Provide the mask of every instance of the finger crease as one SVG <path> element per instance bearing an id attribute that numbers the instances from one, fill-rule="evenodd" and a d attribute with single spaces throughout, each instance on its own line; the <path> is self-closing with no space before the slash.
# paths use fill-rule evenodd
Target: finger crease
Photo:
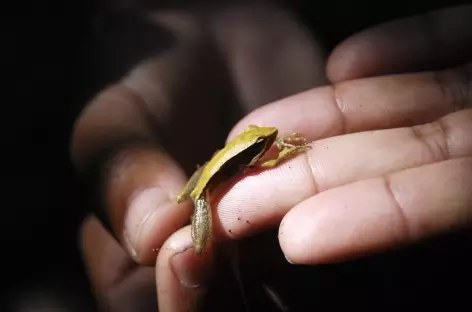
<path id="1" fill-rule="evenodd" d="M 130 97 L 133 97 L 136 109 L 140 114 L 144 123 L 146 123 L 147 129 L 150 129 L 150 136 L 153 141 L 157 143 L 157 134 L 163 139 L 165 133 L 159 125 L 159 121 L 163 120 L 160 115 L 156 112 L 149 107 L 151 107 L 143 96 L 139 94 L 127 85 L 123 83 L 123 88 L 128 93 Z"/>
<path id="2" fill-rule="evenodd" d="M 343 107 L 344 107 L 343 101 L 341 100 L 341 96 L 339 96 L 339 92 L 336 84 L 333 84 L 331 87 L 332 92 L 331 93 L 332 98 L 334 105 L 339 113 L 339 121 L 335 121 L 334 123 L 341 126 L 341 134 L 345 134 L 347 130 L 347 125 Z"/>
<path id="3" fill-rule="evenodd" d="M 315 167 L 318 162 L 313 162 L 309 154 L 310 153 L 304 153 L 304 158 L 307 165 L 310 169 L 310 173 L 312 183 L 314 190 L 313 195 L 318 193 L 318 192 L 320 189 L 318 183 L 316 179 L 316 173 L 317 171 Z M 311 165 L 314 164 L 316 165 Z"/>
<path id="4" fill-rule="evenodd" d="M 434 72 L 432 73 L 433 80 L 437 87 L 440 91 L 446 103 L 450 103 L 453 110 L 457 111 L 469 106 L 470 107 L 472 83 L 471 75 L 472 69 L 472 63 L 455 68 Z"/>
<path id="5" fill-rule="evenodd" d="M 447 160 L 451 157 L 450 152 L 449 137 L 447 129 L 445 125 L 441 120 L 424 125 L 411 127 L 412 132 L 414 136 L 421 144 L 425 146 L 429 153 L 432 162 Z M 432 135 L 425 135 L 424 131 L 424 127 L 433 128 L 436 130 Z"/>
<path id="6" fill-rule="evenodd" d="M 472 62 L 462 66 L 461 66 L 453 70 L 455 74 L 454 77 L 456 77 L 456 83 L 452 85 L 453 95 L 455 97 L 456 103 L 458 110 L 467 107 L 471 107 L 472 97 Z"/>
<path id="7" fill-rule="evenodd" d="M 391 199 L 391 200 L 399 218 L 405 239 L 413 239 L 412 230 L 410 227 L 410 223 L 400 203 L 393 190 L 391 180 L 388 175 L 384 175 L 383 178 L 384 183 L 387 194 Z"/>
<path id="8" fill-rule="evenodd" d="M 453 94 L 450 94 L 447 89 L 445 85 L 446 83 L 442 72 L 438 71 L 433 71 L 432 75 L 433 81 L 433 82 L 436 86 L 437 90 L 441 93 L 441 96 L 446 104 L 450 104 L 452 107 L 452 109 L 454 109 L 456 104 L 454 103 L 456 102 Z"/>
<path id="9" fill-rule="evenodd" d="M 433 123 L 438 127 L 439 131 L 438 142 L 438 147 L 442 157 L 442 160 L 446 160 L 450 158 L 451 158 L 450 145 L 450 139 L 449 132 L 446 126 L 443 121 L 443 119 L 441 119 L 436 122 Z"/>

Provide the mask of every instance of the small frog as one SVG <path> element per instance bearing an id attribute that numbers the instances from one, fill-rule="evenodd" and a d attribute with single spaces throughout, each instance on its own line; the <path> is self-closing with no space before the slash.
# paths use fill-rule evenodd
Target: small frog
<path id="1" fill-rule="evenodd" d="M 201 254 L 203 250 L 207 247 L 212 236 L 212 224 L 210 196 L 211 190 L 224 180 L 229 179 L 242 169 L 247 168 L 268 168 L 273 167 L 297 152 L 311 148 L 308 144 L 307 140 L 298 133 L 283 137 L 278 137 L 278 129 L 274 127 L 261 127 L 254 125 L 249 125 L 245 130 L 231 141 L 222 149 L 216 152 L 210 160 L 198 168 L 190 178 L 177 198 L 177 204 L 192 198 L 195 206 L 194 212 L 191 218 L 191 231 L 192 239 L 196 253 Z M 278 150 L 277 154 L 270 158 L 261 161 L 261 159 L 274 145 L 275 144 Z"/>

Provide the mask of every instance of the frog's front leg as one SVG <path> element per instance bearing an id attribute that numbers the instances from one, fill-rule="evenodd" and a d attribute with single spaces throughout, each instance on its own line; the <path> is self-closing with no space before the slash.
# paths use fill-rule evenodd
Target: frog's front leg
<path id="1" fill-rule="evenodd" d="M 202 196 L 194 200 L 195 207 L 191 219 L 191 235 L 195 250 L 196 254 L 200 255 L 204 249 L 208 246 L 211 240 L 212 236 L 212 215 L 210 201 L 206 198 L 208 197 L 205 193 Z"/>
<path id="2" fill-rule="evenodd" d="M 302 134 L 298 133 L 293 133 L 290 135 L 282 137 L 278 137 L 275 142 L 276 146 L 281 150 L 285 148 L 299 146 L 306 146 L 309 142 Z"/>
<path id="3" fill-rule="evenodd" d="M 177 197 L 177 203 L 181 203 L 189 199 L 190 195 L 199 179 L 207 163 L 205 163 L 205 164 L 201 166 L 197 166 L 196 170 L 192 175 L 184 187 L 181 192 Z"/>
<path id="4" fill-rule="evenodd" d="M 305 137 L 298 133 L 294 133 L 288 136 L 282 137 L 276 139 L 275 143 L 279 151 L 273 158 L 266 160 L 259 165 L 259 167 L 266 168 L 273 167 L 297 153 L 311 149 L 310 143 Z"/>

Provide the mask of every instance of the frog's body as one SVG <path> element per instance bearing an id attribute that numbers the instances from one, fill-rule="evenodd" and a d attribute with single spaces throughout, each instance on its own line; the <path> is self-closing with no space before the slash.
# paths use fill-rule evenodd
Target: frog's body
<path id="1" fill-rule="evenodd" d="M 180 203 L 191 198 L 195 205 L 195 209 L 192 219 L 191 232 L 196 253 L 200 254 L 210 241 L 212 232 L 211 229 L 211 206 L 209 198 L 209 194 L 216 184 L 220 182 L 219 177 L 227 178 L 236 172 L 242 167 L 252 167 L 256 165 L 263 167 L 272 167 L 293 154 L 303 149 L 309 148 L 304 138 L 296 134 L 282 138 L 277 138 L 278 133 L 278 129 L 274 127 L 259 127 L 251 124 L 246 130 L 232 140 L 222 149 L 215 153 L 209 161 L 197 169 L 185 186 L 177 198 L 177 202 Z M 274 141 L 279 149 L 279 153 L 275 158 L 267 160 L 260 164 L 257 163 L 265 153 L 273 146 Z M 302 144 L 294 144 L 288 142 L 302 141 Z"/>
<path id="2" fill-rule="evenodd" d="M 222 149 L 215 153 L 211 160 L 204 165 L 197 169 L 187 183 L 177 200 L 178 203 L 185 201 L 189 197 L 194 200 L 200 197 L 215 174 L 230 160 L 234 157 L 249 149 L 253 150 L 253 158 L 250 164 L 241 164 L 244 165 L 251 165 L 258 160 L 261 155 L 272 145 L 276 138 L 278 132 L 277 128 L 271 127 L 259 127 L 250 125 L 246 130 L 231 141 Z"/>

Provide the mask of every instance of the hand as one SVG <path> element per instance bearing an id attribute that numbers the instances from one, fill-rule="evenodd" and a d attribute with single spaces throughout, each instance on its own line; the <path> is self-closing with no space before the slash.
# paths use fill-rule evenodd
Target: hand
<path id="1" fill-rule="evenodd" d="M 321 263 L 381 250 L 465 225 L 471 218 L 471 199 L 466 186 L 470 185 L 472 144 L 466 134 L 471 131 L 470 87 L 471 64 L 449 70 L 413 73 L 421 70 L 466 62 L 470 54 L 470 27 L 471 7 L 440 11 L 428 19 L 418 17 L 367 30 L 349 39 L 335 50 L 328 63 L 327 72 L 334 86 L 318 88 L 265 106 L 248 115 L 231 132 L 231 138 L 249 123 L 276 125 L 284 132 L 301 132 L 316 140 L 311 151 L 286 163 L 278 168 L 244 178 L 223 196 L 215 212 L 220 221 L 215 226 L 215 238 L 221 240 L 238 239 L 281 224 L 279 230 L 280 245 L 287 258 L 294 263 Z M 154 274 L 152 269 L 140 267 L 131 271 L 109 266 L 109 270 L 102 270 L 99 263 L 126 263 L 126 253 L 105 234 L 93 218 L 84 225 L 84 249 L 91 276 L 102 299 L 117 306 L 119 297 L 136 306 L 142 292 L 126 292 L 124 288 L 139 290 L 139 276 Z M 193 304 L 199 290 L 182 287 L 169 269 L 169 259 L 179 248 L 188 246 L 190 237 L 186 226 L 169 237 L 159 253 L 156 268 L 160 310 L 165 311 L 181 311 L 184 303 Z M 162 232 L 163 225 L 188 218 L 164 206 L 165 212 L 151 219 L 150 228 L 139 240 L 145 255 L 150 253 L 150 242 L 163 242 L 178 224 Z M 137 210 L 132 206 L 114 209 L 118 226 Z M 161 163 L 161 159 L 140 165 L 137 158 L 132 158 L 136 170 L 147 173 L 153 164 Z M 197 263 L 190 252 L 182 263 L 184 268 Z M 439 35 L 451 25 L 455 26 L 452 32 L 456 37 Z M 425 30 L 424 20 L 433 21 L 435 32 Z M 167 167 L 149 175 L 158 179 Z M 102 240 L 91 234 L 101 232 L 107 238 Z M 187 273 L 205 271 L 192 266 Z M 420 38 L 434 38 L 435 46 Z M 401 72 L 405 74 L 359 79 Z M 437 46 L 446 47 L 442 53 L 431 53 L 438 50 Z M 247 208 L 238 212 L 236 205 Z M 125 172 L 120 177 L 135 176 Z M 122 296 L 111 296 L 121 291 Z M 240 222 L 238 217 L 251 223 Z"/>
<path id="2" fill-rule="evenodd" d="M 81 235 L 85 262 L 99 302 L 112 311 L 135 311 L 142 307 L 156 306 L 156 292 L 160 311 L 186 311 L 195 306 L 205 287 L 206 275 L 198 273 L 211 271 L 212 260 L 194 256 L 193 250 L 182 252 L 192 245 L 187 225 L 192 209 L 191 203 L 177 205 L 174 199 L 186 181 L 186 175 L 209 158 L 217 148 L 223 145 L 230 126 L 247 113 L 260 105 L 324 83 L 324 61 L 320 48 L 308 40 L 303 30 L 287 13 L 262 7 L 207 11 L 204 16 L 194 13 L 184 12 L 150 15 L 150 26 L 169 30 L 173 36 L 172 43 L 162 54 L 148 59 L 137 66 L 119 82 L 103 91 L 87 105 L 77 122 L 72 140 L 72 158 L 78 170 L 87 179 L 91 188 L 102 200 L 104 210 L 96 212 L 107 224 L 118 242 L 104 229 L 96 217 L 90 217 L 84 223 Z M 267 58 L 275 42 L 277 49 L 273 59 Z M 120 65 L 130 60 L 117 60 Z M 247 43 L 246 38 L 255 40 Z"/>
<path id="3" fill-rule="evenodd" d="M 217 213 L 221 223 L 219 235 L 233 239 L 240 239 L 255 232 L 280 225 L 278 234 L 281 248 L 288 260 L 297 264 L 314 264 L 339 260 L 379 251 L 468 225 L 472 219 L 472 155 L 471 62 L 444 70 L 418 72 L 426 68 L 438 68 L 470 61 L 472 33 L 471 29 L 472 7 L 468 6 L 439 11 L 423 16 L 397 21 L 367 30 L 348 39 L 334 51 L 329 60 L 327 71 L 333 85 L 314 89 L 262 107 L 245 117 L 231 132 L 230 139 L 249 124 L 274 125 L 286 133 L 301 132 L 314 141 L 312 150 L 275 169 L 243 179 L 224 195 L 219 204 Z M 250 220 L 250 225 L 240 222 L 238 218 Z"/>

